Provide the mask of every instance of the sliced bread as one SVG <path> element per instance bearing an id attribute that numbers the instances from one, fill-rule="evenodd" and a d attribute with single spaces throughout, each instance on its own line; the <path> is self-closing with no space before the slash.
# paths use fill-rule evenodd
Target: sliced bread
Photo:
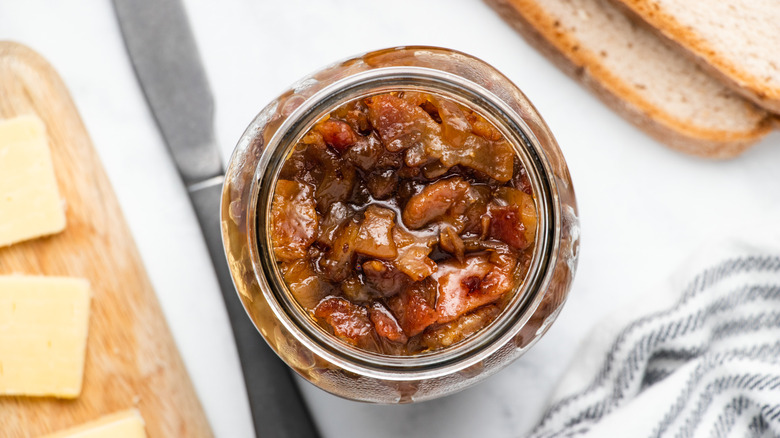
<path id="1" fill-rule="evenodd" d="M 649 29 L 631 20 L 607 0 L 486 0 L 514 26 L 527 40 L 568 74 L 579 80 L 605 102 L 631 122 L 661 142 L 686 153 L 712 158 L 726 158 L 736 156 L 769 132 L 772 127 L 773 116 L 734 93 L 677 51 L 669 47 Z"/>
<path id="2" fill-rule="evenodd" d="M 644 20 L 672 42 L 680 46 L 705 68 L 734 90 L 767 109 L 780 114 L 780 3 L 776 0 L 615 0 L 623 5 L 626 10 Z"/>

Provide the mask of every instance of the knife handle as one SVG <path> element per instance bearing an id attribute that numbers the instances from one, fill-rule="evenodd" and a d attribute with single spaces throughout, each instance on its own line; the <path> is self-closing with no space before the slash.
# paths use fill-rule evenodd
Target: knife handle
<path id="1" fill-rule="evenodd" d="M 313 422 L 312 418 L 289 369 L 270 348 L 251 322 L 236 293 L 228 267 L 223 248 L 219 215 L 222 184 L 222 178 L 217 178 L 190 190 L 190 197 L 203 233 L 217 276 L 235 339 L 253 419 L 256 436 L 264 438 L 318 438 L 319 434 Z"/>

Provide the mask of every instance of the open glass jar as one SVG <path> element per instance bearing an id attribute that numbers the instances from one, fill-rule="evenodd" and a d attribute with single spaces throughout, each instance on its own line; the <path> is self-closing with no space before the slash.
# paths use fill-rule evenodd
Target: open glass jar
<path id="1" fill-rule="evenodd" d="M 263 109 L 244 132 L 229 163 L 223 190 L 221 215 L 224 246 L 236 289 L 249 317 L 274 351 L 298 374 L 324 390 L 349 399 L 380 403 L 405 403 L 426 400 L 459 391 L 492 374 L 516 359 L 544 334 L 558 314 L 568 294 L 576 267 L 579 243 L 579 226 L 575 197 L 566 163 L 549 129 L 521 91 L 505 77 L 485 62 L 455 51 L 432 47 L 399 47 L 364 54 L 330 66 L 302 80 Z M 293 298 L 280 273 L 272 249 L 269 218 L 274 191 L 282 165 L 302 136 L 324 115 L 348 101 L 376 93 L 423 90 L 470 106 L 498 128 L 515 150 L 527 172 L 535 202 L 538 224 L 530 268 L 499 316 L 473 336 L 444 349 L 411 356 L 391 356 L 359 349 L 324 331 Z"/>

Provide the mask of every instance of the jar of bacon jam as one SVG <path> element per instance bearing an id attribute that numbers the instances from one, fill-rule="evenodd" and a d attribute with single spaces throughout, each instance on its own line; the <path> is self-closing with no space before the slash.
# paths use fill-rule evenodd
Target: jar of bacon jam
<path id="1" fill-rule="evenodd" d="M 458 391 L 498 371 L 519 356 L 544 334 L 565 301 L 576 267 L 579 239 L 577 206 L 566 163 L 548 127 L 521 91 L 491 66 L 468 55 L 435 47 L 401 47 L 368 53 L 328 67 L 298 82 L 259 113 L 241 138 L 231 160 L 224 185 L 221 215 L 224 244 L 234 282 L 247 313 L 270 346 L 296 372 L 322 389 L 350 399 L 382 403 L 405 403 L 430 399 Z"/>

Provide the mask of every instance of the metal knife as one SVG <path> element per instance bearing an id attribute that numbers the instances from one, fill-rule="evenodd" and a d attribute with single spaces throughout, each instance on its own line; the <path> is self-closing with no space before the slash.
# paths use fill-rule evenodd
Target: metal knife
<path id="1" fill-rule="evenodd" d="M 208 247 L 228 313 L 237 346 L 256 434 L 265 438 L 319 437 L 314 423 L 288 368 L 267 345 L 248 318 L 235 291 L 222 246 L 219 217 L 221 190 L 224 173 L 213 130 L 213 99 L 181 0 L 114 0 L 114 5 L 127 50 L 146 98 L 189 194 Z"/>

